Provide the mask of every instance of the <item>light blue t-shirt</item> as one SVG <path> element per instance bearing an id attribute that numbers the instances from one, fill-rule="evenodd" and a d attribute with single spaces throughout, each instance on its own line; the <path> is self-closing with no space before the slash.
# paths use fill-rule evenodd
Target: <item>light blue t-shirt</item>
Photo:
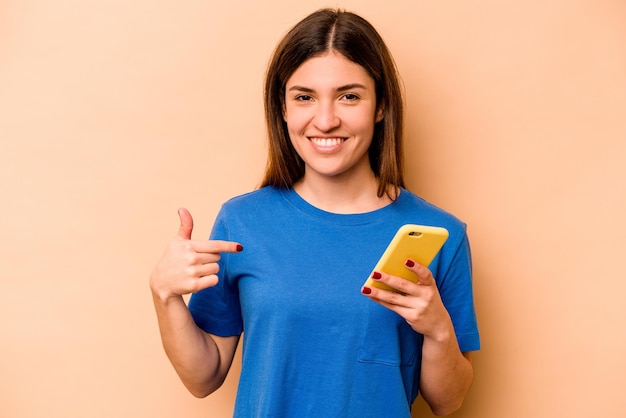
<path id="1" fill-rule="evenodd" d="M 470 250 L 464 223 L 404 189 L 396 201 L 376 211 L 360 214 L 336 214 L 323 211 L 309 204 L 294 191 L 266 187 L 232 199 L 224 204 L 215 222 L 211 238 L 238 241 L 245 247 L 243 253 L 222 254 L 219 285 L 191 295 L 189 308 L 198 326 L 209 333 L 224 336 L 243 334 L 243 361 L 235 408 L 235 417 L 359 418 L 410 417 L 410 406 L 418 395 L 421 358 L 422 335 L 413 331 L 402 317 L 361 295 L 361 287 L 399 226 L 409 223 L 440 226 L 449 230 L 449 238 L 430 267 L 445 305 L 451 315 L 461 352 L 477 350 L 480 346 L 472 295 Z"/>

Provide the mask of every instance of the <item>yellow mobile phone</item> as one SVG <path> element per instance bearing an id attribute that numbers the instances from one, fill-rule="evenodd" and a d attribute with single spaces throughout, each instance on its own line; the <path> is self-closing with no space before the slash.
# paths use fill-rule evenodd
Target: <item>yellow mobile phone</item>
<path id="1" fill-rule="evenodd" d="M 409 224 L 401 226 L 378 261 L 372 272 L 377 271 L 401 277 L 416 283 L 417 279 L 414 274 L 405 267 L 405 261 L 410 258 L 423 265 L 428 267 L 439 251 L 449 236 L 447 229 L 439 227 Z M 364 285 L 365 286 L 389 290 L 396 290 L 371 278 L 371 273 Z"/>

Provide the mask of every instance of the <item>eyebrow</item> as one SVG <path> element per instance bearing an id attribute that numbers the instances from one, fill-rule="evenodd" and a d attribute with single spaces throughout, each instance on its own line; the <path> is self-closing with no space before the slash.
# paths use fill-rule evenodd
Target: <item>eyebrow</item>
<path id="1" fill-rule="evenodd" d="M 363 85 L 359 83 L 351 83 L 337 88 L 337 91 L 341 92 L 356 89 L 365 89 L 367 88 Z M 295 85 L 288 89 L 288 91 L 299 91 L 307 93 L 311 93 L 315 92 L 315 90 L 311 88 L 302 86 Z"/>

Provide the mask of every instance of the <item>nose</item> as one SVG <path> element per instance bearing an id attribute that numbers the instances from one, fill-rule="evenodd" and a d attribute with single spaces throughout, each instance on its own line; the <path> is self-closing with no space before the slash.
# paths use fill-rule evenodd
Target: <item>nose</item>
<path id="1" fill-rule="evenodd" d="M 316 110 L 314 117 L 314 126 L 318 129 L 323 132 L 327 132 L 332 130 L 336 128 L 340 125 L 341 121 L 337 113 L 333 102 L 330 103 L 319 103 Z"/>

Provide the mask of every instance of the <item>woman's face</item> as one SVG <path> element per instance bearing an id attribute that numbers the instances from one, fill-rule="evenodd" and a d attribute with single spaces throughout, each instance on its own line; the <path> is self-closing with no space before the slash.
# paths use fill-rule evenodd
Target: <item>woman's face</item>
<path id="1" fill-rule="evenodd" d="M 371 174 L 368 151 L 373 136 L 375 123 L 382 119 L 382 111 L 377 111 L 374 81 L 364 68 L 335 52 L 330 52 L 323 55 L 308 59 L 297 69 L 287 81 L 286 86 L 284 116 L 292 144 L 305 164 L 305 179 L 314 176 L 330 177 Z"/>

